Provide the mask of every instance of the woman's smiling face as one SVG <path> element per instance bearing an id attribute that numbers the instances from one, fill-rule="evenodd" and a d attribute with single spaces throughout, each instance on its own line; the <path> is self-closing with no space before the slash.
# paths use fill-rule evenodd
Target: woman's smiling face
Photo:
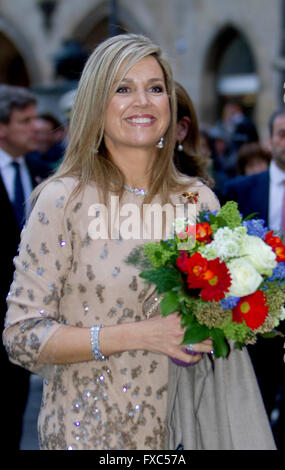
<path id="1" fill-rule="evenodd" d="M 116 91 L 110 100 L 107 107 L 105 121 L 105 134 L 104 132 L 105 145 L 112 155 L 112 148 L 126 147 L 147 148 L 155 146 L 160 139 L 166 132 L 170 122 L 170 110 L 169 99 L 166 87 L 163 71 L 157 60 L 152 56 L 147 56 L 136 63 L 127 73 L 123 79 L 116 84 Z"/>

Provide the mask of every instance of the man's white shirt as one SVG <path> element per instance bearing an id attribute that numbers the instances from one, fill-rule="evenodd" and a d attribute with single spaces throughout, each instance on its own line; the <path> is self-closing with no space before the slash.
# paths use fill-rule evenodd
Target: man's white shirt
<path id="1" fill-rule="evenodd" d="M 279 231 L 281 227 L 282 217 L 282 207 L 283 197 L 285 189 L 285 172 L 278 167 L 274 161 L 271 161 L 269 168 L 269 210 L 268 219 L 269 229 Z"/>
<path id="2" fill-rule="evenodd" d="M 31 207 L 30 195 L 33 189 L 30 174 L 27 167 L 24 157 L 22 156 L 15 158 L 13 158 L 2 149 L 0 147 L 0 171 L 2 178 L 4 184 L 9 198 L 13 204 L 14 198 L 14 190 L 15 168 L 10 164 L 15 161 L 19 163 L 20 167 L 20 171 L 22 183 L 23 186 L 26 204 L 25 211 L 26 209 L 26 217 L 30 213 Z"/>

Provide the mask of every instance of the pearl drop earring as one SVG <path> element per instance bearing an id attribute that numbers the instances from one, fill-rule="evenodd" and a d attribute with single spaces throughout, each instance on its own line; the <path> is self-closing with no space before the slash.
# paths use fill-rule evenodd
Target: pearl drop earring
<path id="1" fill-rule="evenodd" d="M 180 153 L 181 152 L 183 151 L 183 147 L 182 143 L 179 143 L 177 149 Z"/>
<path id="2" fill-rule="evenodd" d="M 164 137 L 162 136 L 156 146 L 157 148 L 162 149 L 164 146 Z"/>

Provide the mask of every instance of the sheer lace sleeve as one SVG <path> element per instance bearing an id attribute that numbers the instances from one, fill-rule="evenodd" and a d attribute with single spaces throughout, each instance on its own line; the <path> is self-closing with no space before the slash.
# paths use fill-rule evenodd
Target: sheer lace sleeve
<path id="1" fill-rule="evenodd" d="M 72 263 L 72 241 L 73 233 L 70 228 L 71 224 L 67 206 L 68 192 L 63 182 L 57 181 L 47 185 L 41 193 L 30 216 L 27 226 L 23 229 L 21 239 L 18 256 L 14 259 L 15 269 L 14 279 L 7 299 L 8 309 L 5 321 L 5 329 L 3 335 L 3 340 L 11 361 L 43 376 L 42 367 L 38 362 L 39 355 L 47 342 L 64 323 L 60 310 L 61 298 L 64 293 L 67 275 Z"/>

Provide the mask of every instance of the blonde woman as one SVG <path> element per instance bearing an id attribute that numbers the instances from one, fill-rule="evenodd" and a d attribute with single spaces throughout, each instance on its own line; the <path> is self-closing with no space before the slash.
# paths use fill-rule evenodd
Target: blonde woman
<path id="1" fill-rule="evenodd" d="M 198 181 L 183 178 L 175 171 L 172 163 L 176 123 L 175 88 L 168 63 L 159 47 L 143 36 L 123 35 L 109 39 L 100 45 L 89 58 L 81 78 L 71 120 L 69 143 L 64 160 L 55 175 L 36 191 L 37 200 L 27 226 L 23 229 L 19 255 L 16 260 L 16 276 L 11 288 L 4 340 L 11 360 L 44 377 L 43 397 L 38 426 L 40 449 L 154 449 L 177 448 L 181 437 L 167 441 L 168 355 L 186 362 L 200 363 L 203 353 L 210 353 L 212 346 L 210 339 L 194 346 L 197 355 L 191 358 L 183 350 L 181 345 L 184 330 L 176 313 L 163 319 L 158 315 L 146 319 L 146 304 L 152 289 L 141 280 L 136 269 L 125 263 L 125 259 L 138 242 L 143 243 L 141 235 L 146 226 L 142 205 L 150 202 L 175 204 L 181 200 L 180 194 L 187 188 L 199 192 L 199 204 L 190 206 L 192 213 L 203 203 L 216 210 L 219 206 L 211 190 Z M 147 227 L 146 235 L 152 237 L 152 225 Z M 127 214 L 131 209 L 134 217 L 131 224 Z M 112 214 L 114 197 L 118 203 Z M 129 237 L 129 224 L 133 233 Z"/>

